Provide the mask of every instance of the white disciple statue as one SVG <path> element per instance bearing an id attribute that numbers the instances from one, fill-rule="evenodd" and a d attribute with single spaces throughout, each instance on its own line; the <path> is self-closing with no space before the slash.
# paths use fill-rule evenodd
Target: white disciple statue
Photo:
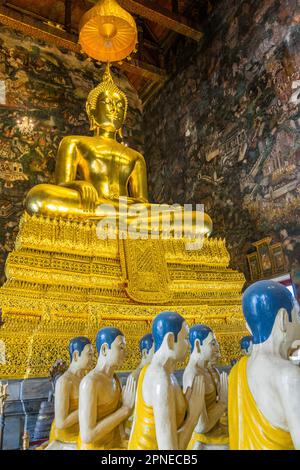
<path id="1" fill-rule="evenodd" d="M 220 349 L 219 344 L 212 330 L 208 326 L 201 324 L 197 324 L 190 329 L 189 338 L 191 346 L 191 355 L 183 376 L 183 390 L 185 392 L 190 387 L 196 377 L 203 377 L 205 385 L 205 403 L 188 447 L 189 450 L 224 450 L 228 449 L 229 441 L 227 418 L 226 414 L 228 401 L 228 380 L 226 372 L 219 373 L 216 366 L 220 358 Z"/>
<path id="2" fill-rule="evenodd" d="M 229 378 L 229 408 L 228 415 L 229 421 L 230 449 L 235 450 L 281 450 L 300 449 L 300 409 L 299 402 L 300 380 L 300 368 L 289 361 L 286 354 L 299 332 L 299 306 L 288 289 L 279 283 L 270 280 L 257 282 L 247 288 L 243 295 L 243 310 L 247 326 L 253 337 L 253 349 L 250 357 L 243 357 L 231 370 Z"/>
<path id="3" fill-rule="evenodd" d="M 124 335 L 119 329 L 112 327 L 107 327 L 99 330 L 96 340 L 96 346 L 98 353 L 98 360 L 96 366 L 83 380 L 80 385 L 79 404 L 79 417 L 80 431 L 78 443 L 78 449 L 83 450 L 105 450 L 122 449 L 127 448 L 127 443 L 123 438 L 120 425 L 124 423 L 132 413 L 134 405 L 136 387 L 134 378 L 130 375 L 123 390 L 115 371 L 119 369 L 125 358 L 126 343 Z"/>
<path id="4" fill-rule="evenodd" d="M 141 360 L 139 364 L 136 369 L 132 373 L 132 375 L 137 382 L 141 371 L 146 364 L 150 363 L 154 353 L 154 340 L 152 334 L 148 333 L 142 337 L 139 343 L 139 347 L 141 355 Z M 133 420 L 133 415 L 131 415 L 125 424 L 125 435 L 129 438 L 131 432 Z"/>
<path id="5" fill-rule="evenodd" d="M 50 433 L 49 444 L 45 450 L 75 450 L 76 448 L 79 431 L 78 404 L 79 396 L 79 387 L 82 379 L 92 364 L 93 354 L 93 348 L 89 339 L 81 336 L 72 339 L 69 344 L 70 365 L 66 372 L 57 380 L 55 390 L 55 418 L 52 424 Z"/>
<path id="6" fill-rule="evenodd" d="M 196 377 L 190 389 L 184 395 L 174 375 L 176 364 L 185 360 L 189 348 L 188 337 L 189 329 L 183 317 L 177 313 L 165 311 L 157 315 L 153 322 L 152 329 L 155 350 L 151 363 L 144 367 L 139 376 L 133 426 L 129 442 L 129 450 L 179 450 L 186 449 L 203 407 L 204 401 L 204 383 L 202 378 Z"/>
<path id="7" fill-rule="evenodd" d="M 253 337 L 251 336 L 245 336 L 241 339 L 240 343 L 241 351 L 243 355 L 250 356 L 252 352 L 253 346 Z"/>

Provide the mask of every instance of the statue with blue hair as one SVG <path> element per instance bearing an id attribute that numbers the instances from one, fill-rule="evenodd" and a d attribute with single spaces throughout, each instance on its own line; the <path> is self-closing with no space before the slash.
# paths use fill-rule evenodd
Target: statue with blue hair
<path id="1" fill-rule="evenodd" d="M 202 377 L 205 385 L 205 396 L 203 408 L 190 442 L 188 446 L 188 450 L 223 450 L 228 449 L 229 441 L 228 428 L 225 414 L 227 410 L 228 394 L 228 384 L 227 375 L 224 371 L 220 374 L 216 367 L 220 359 L 220 347 L 214 333 L 210 327 L 202 324 L 197 324 L 190 329 L 189 338 L 191 349 L 191 353 L 189 361 L 183 375 L 183 391 L 186 392 L 191 386 L 196 377 Z"/>
<path id="2" fill-rule="evenodd" d="M 141 356 L 141 360 L 139 364 L 136 369 L 132 373 L 132 375 L 137 383 L 140 373 L 145 366 L 150 363 L 154 353 L 154 341 L 152 333 L 148 333 L 141 338 L 139 342 L 139 348 Z M 132 414 L 125 424 L 125 434 L 129 439 L 131 431 L 133 420 L 133 416 Z"/>
<path id="3" fill-rule="evenodd" d="M 300 369 L 288 360 L 287 352 L 296 337 L 300 338 L 299 307 L 289 290 L 279 283 L 269 280 L 255 282 L 243 293 L 243 310 L 247 327 L 253 338 L 253 349 L 251 355 L 244 357 L 232 368 L 229 378 L 229 426 L 230 446 L 231 450 L 283 450 L 300 449 L 300 410 L 299 401 L 300 379 Z"/>
<path id="4" fill-rule="evenodd" d="M 141 371 L 138 383 L 133 427 L 129 443 L 129 450 L 171 450 L 186 449 L 202 409 L 204 393 L 204 385 L 201 378 L 195 378 L 192 386 L 188 393 L 184 395 L 174 375 L 176 364 L 184 361 L 188 352 L 188 327 L 183 317 L 176 312 L 165 311 L 156 316 L 152 325 L 152 332 L 154 340 L 154 354 L 150 364 L 146 365 Z"/>
<path id="5" fill-rule="evenodd" d="M 253 337 L 248 335 L 243 337 L 240 342 L 240 347 L 243 355 L 250 356 L 253 348 Z"/>
<path id="6" fill-rule="evenodd" d="M 87 374 L 80 384 L 79 403 L 79 415 L 80 433 L 78 441 L 78 449 L 83 450 L 103 450 L 122 449 L 127 448 L 127 443 L 123 439 L 121 426 L 128 418 L 132 413 L 134 405 L 136 387 L 134 378 L 130 375 L 123 390 L 115 371 L 119 369 L 125 359 L 126 345 L 125 337 L 119 329 L 112 327 L 107 327 L 99 330 L 96 339 L 96 346 L 98 354 L 98 360 L 95 368 Z"/>
<path id="7" fill-rule="evenodd" d="M 141 360 L 138 366 L 132 373 L 137 382 L 141 371 L 144 367 L 146 364 L 150 363 L 154 353 L 154 341 L 153 336 L 150 332 L 141 338 L 139 342 L 139 348 L 141 356 Z"/>
<path id="8" fill-rule="evenodd" d="M 92 364 L 93 354 L 93 349 L 90 340 L 85 337 L 81 336 L 72 339 L 69 344 L 70 365 L 66 372 L 57 380 L 55 388 L 55 418 L 52 424 L 49 440 L 49 444 L 45 450 L 75 450 L 79 433 L 78 403 L 79 399 L 79 391 L 80 383 L 85 374 Z"/>

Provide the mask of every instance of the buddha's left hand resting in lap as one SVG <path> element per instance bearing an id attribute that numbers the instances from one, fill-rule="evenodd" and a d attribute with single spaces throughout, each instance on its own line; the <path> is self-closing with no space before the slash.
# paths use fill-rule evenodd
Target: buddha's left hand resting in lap
<path id="1" fill-rule="evenodd" d="M 90 129 L 94 132 L 94 136 L 67 136 L 61 141 L 58 151 L 55 173 L 55 185 L 43 184 L 33 187 L 29 192 L 25 202 L 26 210 L 30 215 L 37 214 L 53 217 L 61 217 L 85 219 L 99 219 L 120 214 L 120 203 L 119 198 L 127 198 L 127 206 L 142 203 L 148 211 L 156 205 L 148 203 L 147 173 L 145 160 L 140 153 L 118 142 L 117 135 L 121 131 L 126 115 L 128 105 L 126 96 L 114 83 L 108 67 L 105 73 L 102 82 L 94 89 L 89 94 L 86 107 L 90 123 Z M 209 234 L 212 229 L 212 221 L 208 215 L 204 214 L 203 234 Z M 150 217 L 146 215 L 145 227 L 150 227 Z M 131 215 L 128 220 L 134 219 L 137 215 Z M 168 211 L 168 206 L 164 206 L 164 211 Z"/>

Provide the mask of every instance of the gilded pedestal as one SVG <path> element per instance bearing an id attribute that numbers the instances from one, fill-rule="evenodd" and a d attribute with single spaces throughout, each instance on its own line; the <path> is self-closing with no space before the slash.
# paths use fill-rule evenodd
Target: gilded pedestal
<path id="1" fill-rule="evenodd" d="M 246 333 L 241 307 L 241 291 L 245 276 L 228 268 L 229 256 L 223 240 L 206 239 L 200 251 L 186 251 L 184 240 L 135 240 L 101 239 L 97 233 L 96 224 L 90 221 L 80 222 L 24 215 L 21 221 L 15 249 L 9 256 L 6 263 L 7 281 L 0 291 L 0 300 L 4 323 L 0 330 L 0 337 L 5 345 L 5 364 L 0 364 L 0 377 L 47 377 L 49 368 L 58 358 L 67 359 L 67 343 L 73 336 L 84 335 L 94 339 L 98 329 L 104 325 L 118 326 L 125 333 L 129 353 L 124 369 L 133 370 L 139 361 L 138 342 L 141 336 L 149 331 L 153 316 L 165 309 L 176 310 L 185 316 L 189 324 L 205 322 L 215 330 L 221 345 L 224 362 L 240 355 L 239 340 Z"/>

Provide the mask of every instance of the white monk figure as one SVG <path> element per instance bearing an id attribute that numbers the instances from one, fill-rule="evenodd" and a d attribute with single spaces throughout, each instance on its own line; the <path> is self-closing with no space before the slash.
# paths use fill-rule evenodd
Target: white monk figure
<path id="1" fill-rule="evenodd" d="M 228 385 L 227 374 L 224 372 L 220 374 L 216 367 L 220 359 L 220 349 L 219 344 L 212 330 L 206 325 L 199 324 L 193 326 L 190 330 L 189 338 L 191 346 L 191 354 L 189 362 L 184 372 L 183 379 L 183 387 L 184 393 L 190 387 L 196 377 L 203 377 L 205 385 L 205 404 L 188 447 L 189 450 L 223 450 L 228 449 L 229 441 L 227 421 Z"/>
<path id="2" fill-rule="evenodd" d="M 133 376 L 136 382 L 138 382 L 139 375 L 144 366 L 150 363 L 154 353 L 154 340 L 152 334 L 148 333 L 142 337 L 139 343 L 139 347 L 141 355 L 141 360 L 139 364 L 136 369 L 132 372 L 132 376 Z M 133 415 L 131 415 L 125 424 L 125 436 L 129 437 L 131 432 L 133 420 Z"/>
<path id="3" fill-rule="evenodd" d="M 230 449 L 235 450 L 279 450 L 300 449 L 300 409 L 299 402 L 300 380 L 300 369 L 291 363 L 287 358 L 286 352 L 299 333 L 299 308 L 288 289 L 280 284 L 270 280 L 256 282 L 245 290 L 243 297 L 243 310 L 247 326 L 253 337 L 253 349 L 250 357 L 243 357 L 231 370 L 229 378 L 229 408 L 228 415 L 229 421 Z"/>
<path id="4" fill-rule="evenodd" d="M 69 344 L 70 361 L 70 365 L 66 372 L 57 380 L 55 388 L 55 419 L 52 424 L 49 440 L 49 444 L 45 450 L 75 450 L 77 443 L 79 431 L 78 404 L 80 382 L 92 364 L 93 354 L 93 349 L 90 340 L 85 337 L 76 337 L 71 340 Z"/>
<path id="5" fill-rule="evenodd" d="M 250 356 L 252 352 L 253 346 L 253 337 L 251 336 L 245 336 L 241 339 L 240 344 L 242 354 L 246 356 Z"/>
<path id="6" fill-rule="evenodd" d="M 132 413 L 134 405 L 136 387 L 134 378 L 130 375 L 122 392 L 120 381 L 114 372 L 122 365 L 125 358 L 125 354 L 126 344 L 124 335 L 118 328 L 108 327 L 99 330 L 96 340 L 96 347 L 99 355 L 96 367 L 84 378 L 80 386 L 79 405 L 79 413 L 80 433 L 78 443 L 78 448 L 82 450 L 107 450 L 127 448 L 127 443 L 122 438 L 120 426 Z"/>
<path id="7" fill-rule="evenodd" d="M 189 348 L 188 337 L 189 329 L 183 317 L 175 312 L 162 312 L 153 320 L 152 331 L 155 347 L 155 351 L 150 364 L 146 365 L 140 373 L 138 385 L 132 432 L 130 437 L 129 450 L 171 450 L 186 449 L 204 404 L 204 384 L 202 378 L 196 377 L 190 389 L 184 395 L 174 375 L 176 364 L 185 360 Z"/>

